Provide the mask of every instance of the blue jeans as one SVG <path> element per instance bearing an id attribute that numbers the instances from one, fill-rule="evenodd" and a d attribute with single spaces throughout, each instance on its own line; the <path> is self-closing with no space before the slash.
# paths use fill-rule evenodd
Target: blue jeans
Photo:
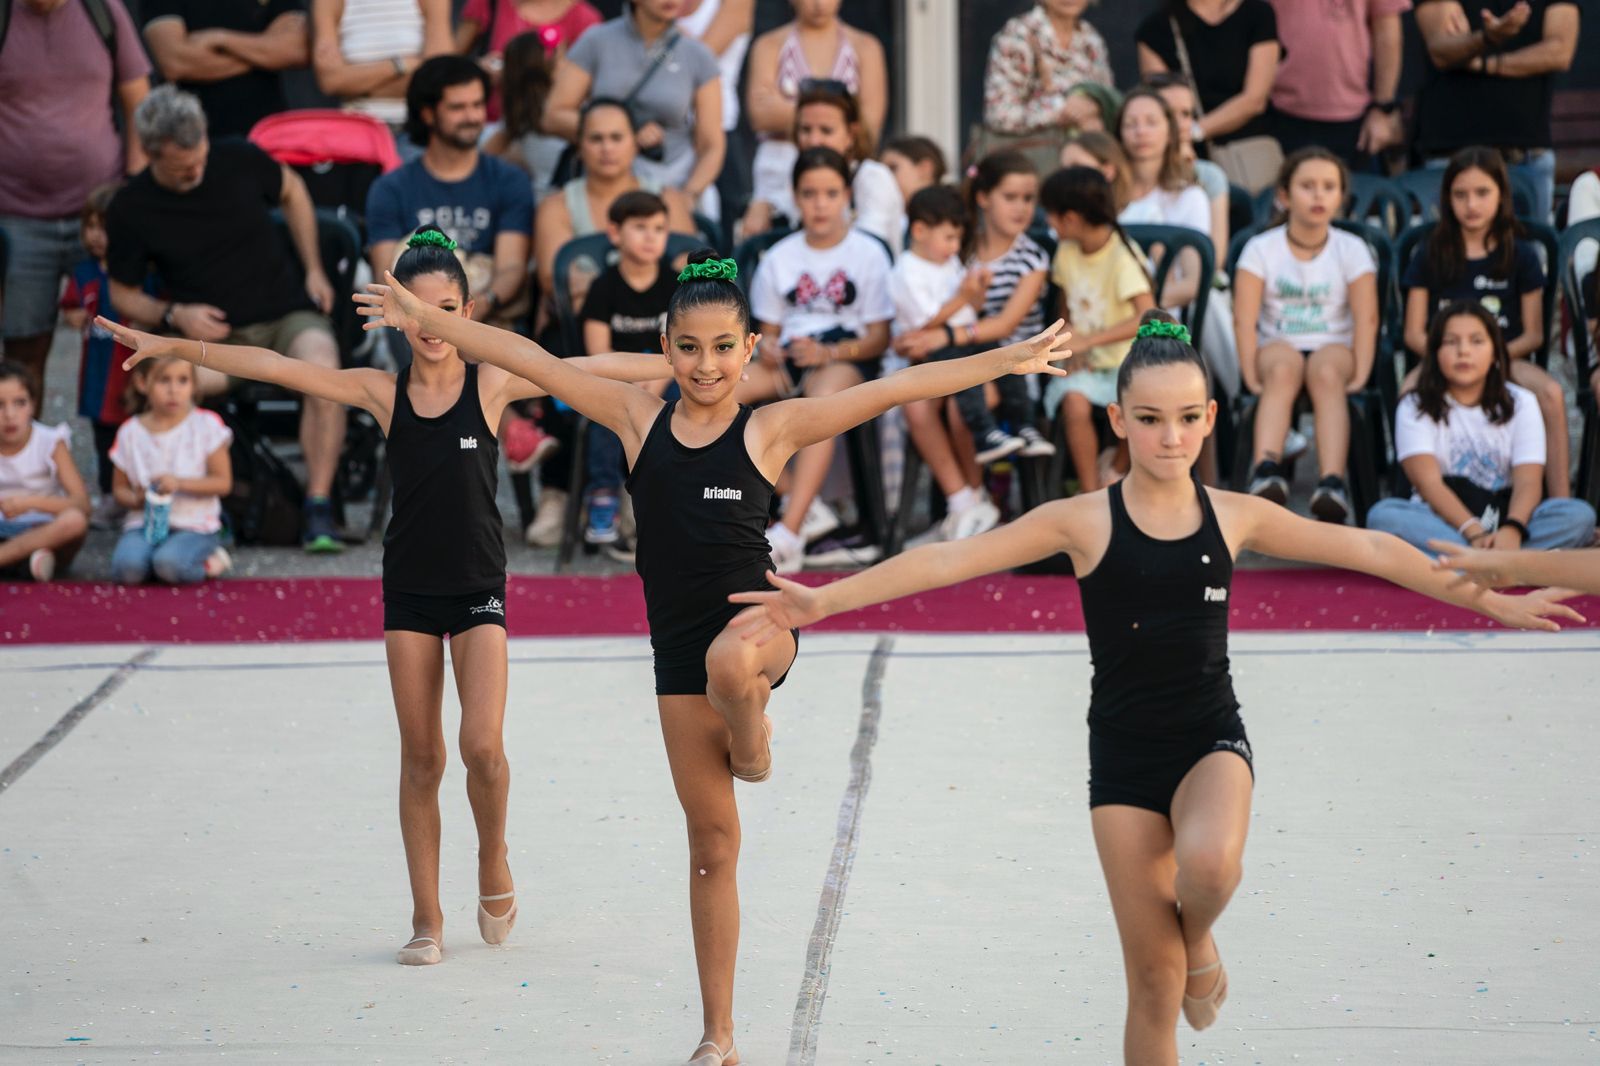
<path id="1" fill-rule="evenodd" d="M 1530 532 L 1523 548 L 1535 550 L 1561 549 L 1586 546 L 1594 535 L 1596 512 L 1584 501 L 1573 498 L 1544 499 L 1535 509 L 1527 524 Z M 1429 552 L 1428 541 L 1432 539 L 1463 545 L 1469 543 L 1462 535 L 1421 500 L 1390 498 L 1375 503 L 1367 516 L 1367 528 L 1393 534 L 1425 552 Z"/>
<path id="2" fill-rule="evenodd" d="M 614 492 L 620 488 L 623 482 L 624 451 L 619 436 L 599 423 L 591 422 L 588 427 L 585 470 L 588 491 L 604 490 Z"/>
<path id="3" fill-rule="evenodd" d="M 145 583 L 152 574 L 161 582 L 169 584 L 197 583 L 205 579 L 205 562 L 219 545 L 218 535 L 174 530 L 162 544 L 152 546 L 146 541 L 142 527 L 124 531 L 117 543 L 111 559 L 111 577 L 116 583 L 132 585 Z"/>

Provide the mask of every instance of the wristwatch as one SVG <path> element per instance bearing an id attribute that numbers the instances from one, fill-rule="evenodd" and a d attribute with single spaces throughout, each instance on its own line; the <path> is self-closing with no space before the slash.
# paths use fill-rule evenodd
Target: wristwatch
<path id="1" fill-rule="evenodd" d="M 163 329 L 170 331 L 174 329 L 173 318 L 174 312 L 177 305 L 176 301 L 172 301 L 167 307 L 163 313 L 160 324 Z"/>
<path id="2" fill-rule="evenodd" d="M 1375 109 L 1386 115 L 1391 115 L 1397 112 L 1400 106 L 1399 101 L 1395 99 L 1391 99 L 1386 101 L 1379 101 L 1375 100 L 1369 104 L 1369 110 Z"/>

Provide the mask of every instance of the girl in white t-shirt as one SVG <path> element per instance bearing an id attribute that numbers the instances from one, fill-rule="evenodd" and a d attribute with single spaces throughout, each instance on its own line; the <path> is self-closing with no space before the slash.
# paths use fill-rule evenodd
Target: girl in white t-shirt
<path id="1" fill-rule="evenodd" d="M 1416 389 L 1403 398 L 1396 414 L 1395 451 L 1413 488 L 1412 498 L 1380 500 L 1369 512 L 1367 527 L 1394 534 L 1426 552 L 1432 540 L 1492 549 L 1556 549 L 1586 546 L 1594 534 L 1595 512 L 1586 501 L 1566 497 L 1541 500 L 1546 450 L 1544 423 L 1534 394 L 1510 381 L 1512 361 L 1495 316 L 1475 299 L 1453 302 L 1434 318 Z"/>
<path id="2" fill-rule="evenodd" d="M 59 566 L 65 567 L 82 545 L 88 529 L 89 500 L 85 484 L 73 461 L 69 447 L 70 431 L 65 424 L 51 428 L 35 420 L 40 398 L 31 374 L 19 364 L 0 361 L 0 574 L 26 564 L 27 572 L 37 582 L 49 581 Z"/>
<path id="3" fill-rule="evenodd" d="M 1293 152 L 1280 171 L 1277 197 L 1286 210 L 1285 221 L 1252 238 L 1243 248 L 1234 282 L 1234 316 L 1241 374 L 1247 390 L 1259 396 L 1254 426 L 1254 467 L 1249 492 L 1284 504 L 1289 490 L 1281 452 L 1300 392 L 1310 394 L 1321 478 L 1311 499 L 1311 510 L 1318 519 L 1342 524 L 1352 512 L 1344 476 L 1351 433 L 1347 395 L 1363 388 L 1373 367 L 1378 329 L 1378 299 L 1375 261 L 1364 239 L 1332 226 L 1347 196 L 1348 180 L 1343 162 L 1327 150 L 1313 147 Z"/>
<path id="4" fill-rule="evenodd" d="M 760 335 L 759 360 L 751 364 L 739 394 L 740 402 L 752 404 L 799 395 L 828 396 L 877 376 L 895 312 L 888 292 L 891 258 L 880 240 L 851 228 L 848 215 L 850 170 L 848 161 L 831 147 L 802 149 L 794 169 L 794 193 L 803 229 L 780 240 L 763 256 L 751 282 L 750 299 Z M 795 454 L 781 519 L 768 529 L 774 563 L 780 573 L 797 571 L 803 564 L 806 544 L 837 528 L 840 520 L 818 497 L 832 460 L 834 441 L 830 437 Z"/>
<path id="5" fill-rule="evenodd" d="M 883 240 L 896 255 L 902 247 L 906 227 L 905 204 L 899 183 L 888 166 L 872 157 L 872 135 L 861 119 L 856 98 L 837 84 L 824 81 L 804 88 L 797 101 L 792 145 L 786 146 L 793 154 L 814 147 L 828 147 L 844 156 L 851 165 L 849 183 L 854 226 Z M 773 174 L 770 166 L 757 171 L 751 204 L 744 217 L 742 235 L 748 237 L 768 230 L 780 216 L 793 225 L 800 225 L 800 214 L 794 201 L 791 174 Z M 783 142 L 767 142 L 769 147 Z"/>
<path id="6" fill-rule="evenodd" d="M 112 579 L 121 584 L 142 584 L 152 576 L 167 584 L 187 584 L 222 575 L 232 565 L 228 553 L 220 546 L 221 514 L 220 497 L 232 490 L 232 474 L 229 448 L 233 434 L 216 413 L 194 405 L 194 369 L 190 363 L 171 355 L 148 359 L 136 367 L 129 386 L 137 413 L 120 427 L 109 455 L 113 464 L 113 495 L 128 513 L 111 561 Z"/>

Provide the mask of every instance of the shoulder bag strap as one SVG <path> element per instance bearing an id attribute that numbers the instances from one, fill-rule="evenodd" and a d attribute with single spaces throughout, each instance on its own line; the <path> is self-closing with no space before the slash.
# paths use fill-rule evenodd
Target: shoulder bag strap
<path id="1" fill-rule="evenodd" d="M 639 80 L 623 100 L 624 105 L 630 107 L 638 96 L 667 60 L 681 37 L 675 26 L 667 31 L 666 38 L 661 44 L 651 62 Z"/>

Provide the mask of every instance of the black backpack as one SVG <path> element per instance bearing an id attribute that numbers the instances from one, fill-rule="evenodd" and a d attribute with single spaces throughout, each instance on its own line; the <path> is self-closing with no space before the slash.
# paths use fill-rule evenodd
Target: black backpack
<path id="1" fill-rule="evenodd" d="M 303 491 L 293 472 L 242 419 L 227 418 L 234 434 L 229 453 L 233 469 L 233 489 L 221 502 L 238 543 L 272 546 L 293 546 L 301 543 Z"/>

